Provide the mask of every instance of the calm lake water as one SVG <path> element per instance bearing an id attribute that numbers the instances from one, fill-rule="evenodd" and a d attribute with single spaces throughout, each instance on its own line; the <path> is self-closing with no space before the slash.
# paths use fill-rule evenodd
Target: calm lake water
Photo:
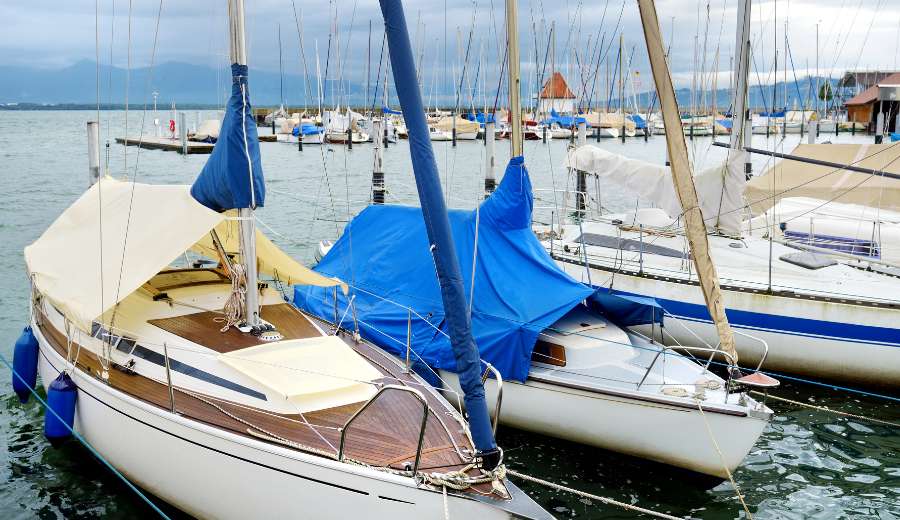
<path id="1" fill-rule="evenodd" d="M 890 427 L 772 401 L 776 416 L 735 476 L 755 519 L 900 518 L 900 431 Z M 27 320 L 27 286 L 22 251 L 87 187 L 86 121 L 97 116 L 92 112 L 0 112 L 0 161 L 4 188 L 0 194 L 0 353 L 10 358 L 13 343 Z M 59 449 L 52 449 L 42 436 L 43 412 L 34 400 L 21 407 L 11 389 L 9 372 L 4 368 L 0 375 L 0 518 L 121 518 L 150 517 L 153 513 L 75 441 Z M 499 438 L 512 468 L 552 481 L 674 515 L 721 519 L 745 517 L 730 483 L 713 482 L 677 470 L 596 449 L 500 427 Z M 262 157 L 269 191 L 265 208 L 257 212 L 276 244 L 308 263 L 317 240 L 337 237 L 346 221 L 368 203 L 372 157 L 370 145 L 356 145 L 351 152 L 342 147 L 308 147 L 301 154 L 292 145 L 262 143 Z M 133 149 L 111 144 L 108 151 L 111 174 L 123 176 L 125 168 L 141 182 L 191 183 L 207 158 Z M 437 142 L 435 148 L 451 207 L 473 207 L 482 196 L 484 148 L 480 142 L 467 142 L 455 147 Z M 900 421 L 900 407 L 891 402 L 819 386 L 790 383 L 777 390 L 778 396 L 887 420 Z M 631 513 L 525 483 L 519 485 L 560 518 L 632 518 Z M 536 189 L 566 188 L 567 180 L 562 164 L 566 143 L 557 141 L 549 144 L 525 142 L 526 160 Z M 386 150 L 385 167 L 390 202 L 417 203 L 405 141 Z M 649 140 L 603 141 L 601 146 L 622 154 L 663 163 L 665 144 L 660 136 Z M 698 166 L 723 159 L 725 150 L 710 147 L 709 137 L 690 142 Z M 124 112 L 102 112 L 103 141 L 124 134 Z M 600 193 L 604 204 L 613 209 L 634 207 L 634 197 L 612 191 Z M 766 140 L 764 136 L 754 136 L 756 146 L 791 150 L 799 136 Z M 143 118 L 147 133 L 155 134 L 152 114 L 130 113 L 129 134 L 136 135 Z M 508 141 L 497 141 L 498 165 L 508 159 Z M 765 168 L 765 158 L 756 158 L 755 171 Z M 843 134 L 829 140 L 846 142 L 854 139 Z M 188 112 L 188 123 L 194 124 L 195 112 Z M 546 209 L 535 218 L 549 219 Z"/>

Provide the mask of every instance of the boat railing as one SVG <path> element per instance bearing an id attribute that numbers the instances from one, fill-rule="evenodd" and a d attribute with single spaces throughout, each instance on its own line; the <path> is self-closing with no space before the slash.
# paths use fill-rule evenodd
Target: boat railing
<path id="1" fill-rule="evenodd" d="M 754 371 L 757 372 L 760 370 L 766 359 L 768 355 L 769 350 L 768 343 L 761 338 L 757 337 L 745 332 L 732 328 L 732 331 L 736 334 L 758 343 L 762 346 L 762 355 Z M 706 366 L 709 367 L 709 361 Z"/>
<path id="2" fill-rule="evenodd" d="M 390 391 L 411 393 L 423 406 L 422 419 L 417 442 L 417 446 L 414 461 L 411 470 L 411 474 L 415 475 L 419 467 L 426 429 L 429 413 L 429 407 L 427 401 L 424 396 L 419 390 L 405 386 L 395 385 L 384 385 L 349 418 L 340 429 L 340 438 L 338 452 L 338 461 L 344 462 L 344 454 L 346 442 L 346 435 L 347 431 L 358 418 L 374 403 L 383 395 Z"/>
<path id="3" fill-rule="evenodd" d="M 498 370 L 491 364 L 485 361 L 481 361 L 487 366 L 482 376 L 482 386 L 486 383 L 489 373 L 492 373 L 497 383 L 497 395 L 493 414 L 492 429 L 495 436 L 496 434 L 499 421 L 502 402 L 503 388 L 503 381 L 502 376 Z"/>
<path id="4" fill-rule="evenodd" d="M 663 345 L 659 345 L 659 349 L 641 379 L 636 386 L 636 390 L 639 390 L 651 372 L 660 356 L 670 351 L 683 350 L 689 352 L 701 352 L 710 354 L 710 360 L 717 355 L 721 355 L 727 359 L 729 371 L 727 369 L 726 389 L 731 387 L 732 372 L 731 368 L 737 366 L 735 358 L 729 353 L 719 348 L 686 346 L 682 345 L 671 346 Z M 727 404 L 727 393 L 726 391 L 725 401 Z"/>

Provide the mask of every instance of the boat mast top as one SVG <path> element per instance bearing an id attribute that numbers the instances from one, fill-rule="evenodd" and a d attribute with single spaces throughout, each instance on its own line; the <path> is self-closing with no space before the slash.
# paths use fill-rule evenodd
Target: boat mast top
<path id="1" fill-rule="evenodd" d="M 511 157 L 521 156 L 523 152 L 523 136 L 520 91 L 520 75 L 517 0 L 506 0 L 506 24 L 508 44 L 509 96 L 509 112 Z"/>

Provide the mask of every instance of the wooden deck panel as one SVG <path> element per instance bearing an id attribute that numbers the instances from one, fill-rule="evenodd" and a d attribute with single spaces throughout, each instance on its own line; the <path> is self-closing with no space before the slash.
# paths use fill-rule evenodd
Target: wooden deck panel
<path id="1" fill-rule="evenodd" d="M 148 323 L 195 343 L 220 353 L 225 353 L 266 343 L 251 335 L 245 334 L 233 327 L 225 332 L 221 332 L 222 324 L 222 314 L 214 312 L 199 312 L 170 318 L 148 320 Z M 306 317 L 295 312 L 289 303 L 261 306 L 260 314 L 263 319 L 273 324 L 285 339 L 296 339 L 316 337 L 321 335 Z"/>
<path id="2" fill-rule="evenodd" d="M 300 415 L 277 415 L 206 396 L 200 396 L 219 406 L 222 410 L 184 392 L 176 391 L 176 410 L 184 416 L 249 437 L 259 438 L 259 432 L 274 435 L 309 448 L 335 455 L 341 434 L 336 430 L 364 403 L 352 404 L 305 414 L 306 425 Z M 388 392 L 371 405 L 348 430 L 345 445 L 345 456 L 374 465 L 403 468 L 404 463 L 414 459 L 422 411 L 422 404 L 409 393 Z M 442 420 L 458 445 L 470 452 L 471 445 L 456 422 L 447 416 L 444 403 L 427 392 L 423 392 L 431 409 L 426 430 L 420 467 L 444 471 L 461 468 L 463 464 L 438 417 Z M 118 370 L 110 370 L 110 386 L 164 409 L 170 409 L 168 386 L 140 375 L 129 375 Z M 381 382 L 388 384 L 401 384 L 415 381 L 412 377 L 403 373 L 392 359 L 365 343 L 355 344 L 347 334 L 342 334 L 345 340 L 361 354 L 376 362 L 375 366 L 386 376 Z M 306 316 L 287 304 L 270 306 L 268 319 L 283 320 L 282 324 L 302 318 L 307 327 L 314 329 Z M 99 377 L 100 365 L 96 356 L 84 348 L 79 356 L 79 368 L 95 377 Z M 45 324 L 41 329 L 54 348 L 64 357 L 66 341 L 61 332 Z M 230 414 L 258 427 L 260 431 L 255 435 L 249 434 L 247 425 L 233 418 Z M 489 486 L 478 486 L 480 492 L 489 492 Z"/>

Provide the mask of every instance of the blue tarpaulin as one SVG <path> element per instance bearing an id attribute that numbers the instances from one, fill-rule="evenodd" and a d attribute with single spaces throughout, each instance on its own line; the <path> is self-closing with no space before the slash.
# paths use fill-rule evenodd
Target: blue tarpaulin
<path id="1" fill-rule="evenodd" d="M 400 115 L 403 113 L 400 111 L 396 111 L 386 106 L 382 106 L 382 113 L 385 114 Z"/>
<path id="2" fill-rule="evenodd" d="M 570 128 L 576 126 L 582 122 L 586 123 L 587 128 L 591 126 L 584 117 L 576 116 L 564 116 L 559 114 L 555 109 L 551 109 L 551 115 L 540 123 L 548 126 L 556 124 L 564 128 Z"/>
<path id="3" fill-rule="evenodd" d="M 292 131 L 292 135 L 298 136 L 302 133 L 303 136 L 319 134 L 325 131 L 323 128 L 313 124 L 305 123 L 298 127 L 294 127 Z"/>
<path id="4" fill-rule="evenodd" d="M 664 321 L 664 309 L 654 298 L 615 291 L 605 288 L 599 288 L 588 300 L 588 305 L 594 310 L 605 316 L 618 325 L 626 327 L 656 323 L 662 325 Z"/>
<path id="5" fill-rule="evenodd" d="M 895 142 L 900 141 L 900 132 L 895 132 L 897 133 L 891 133 L 890 136 L 891 142 Z"/>
<path id="6" fill-rule="evenodd" d="M 728 129 L 732 129 L 733 121 L 732 119 L 717 119 L 716 122 L 718 124 L 724 128 Z"/>
<path id="7" fill-rule="evenodd" d="M 647 128 L 646 121 L 640 115 L 636 114 L 631 114 L 627 116 L 631 121 L 635 123 L 636 129 L 641 130 Z"/>
<path id="8" fill-rule="evenodd" d="M 512 159 L 498 188 L 481 206 L 480 212 L 456 210 L 449 212 L 452 232 L 467 294 L 471 284 L 476 219 L 479 223 L 472 318 L 472 329 L 481 358 L 493 364 L 506 379 L 524 381 L 528 374 L 532 350 L 538 334 L 594 292 L 562 271 L 550 257 L 531 231 L 532 189 L 523 158 Z M 408 311 L 399 305 L 410 307 L 427 321 L 412 316 L 412 345 L 425 362 L 435 367 L 455 371 L 456 364 L 447 336 L 437 330 L 447 332 L 442 302 L 420 210 L 412 207 L 373 205 L 365 209 L 349 223 L 342 236 L 314 270 L 352 282 L 350 296 L 354 296 L 362 335 L 397 355 L 405 356 Z M 295 290 L 294 304 L 319 316 L 333 318 L 333 290 L 299 285 Z M 346 309 L 347 298 L 338 292 L 339 313 Z"/>
<path id="9" fill-rule="evenodd" d="M 781 109 L 780 111 L 762 112 L 761 111 L 758 115 L 762 117 L 783 118 L 786 114 L 786 109 Z"/>
<path id="10" fill-rule="evenodd" d="M 251 111 L 249 92 L 247 88 L 247 65 L 231 64 L 233 81 L 232 90 L 217 142 L 210 156 L 191 189 L 192 196 L 200 203 L 216 211 L 222 211 L 238 208 L 263 207 L 265 197 L 265 188 L 259 150 L 259 144 L 256 123 Z"/>
<path id="11" fill-rule="evenodd" d="M 481 127 L 484 127 L 485 123 L 490 122 L 492 123 L 495 122 L 494 114 L 486 114 L 483 112 L 476 113 L 468 113 L 464 116 L 467 120 L 479 123 Z"/>

